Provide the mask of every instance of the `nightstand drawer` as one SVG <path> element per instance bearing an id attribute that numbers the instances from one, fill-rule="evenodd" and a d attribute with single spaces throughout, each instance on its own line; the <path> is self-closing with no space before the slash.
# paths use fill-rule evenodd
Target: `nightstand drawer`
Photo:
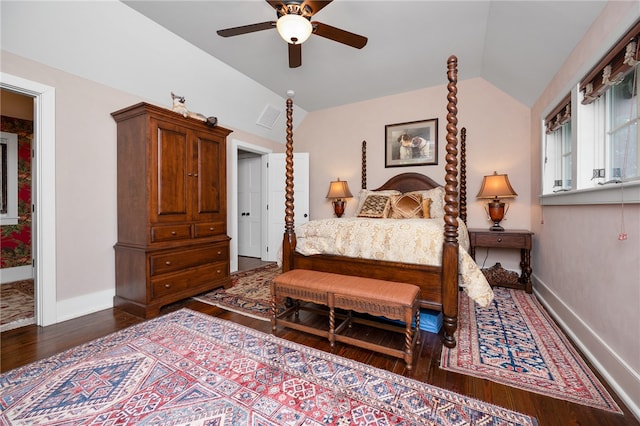
<path id="1" fill-rule="evenodd" d="M 475 243 L 474 245 L 483 247 L 486 246 L 498 248 L 500 247 L 511 248 L 525 248 L 527 245 L 527 235 L 506 235 L 499 233 L 491 234 L 485 233 L 475 235 Z"/>

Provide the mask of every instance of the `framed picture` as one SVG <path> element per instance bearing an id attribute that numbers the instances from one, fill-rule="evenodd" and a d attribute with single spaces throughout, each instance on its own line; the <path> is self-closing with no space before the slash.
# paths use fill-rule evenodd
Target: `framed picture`
<path id="1" fill-rule="evenodd" d="M 438 165 L 438 118 L 433 119 L 386 125 L 385 128 L 385 167 L 395 167 L 429 165 Z"/>

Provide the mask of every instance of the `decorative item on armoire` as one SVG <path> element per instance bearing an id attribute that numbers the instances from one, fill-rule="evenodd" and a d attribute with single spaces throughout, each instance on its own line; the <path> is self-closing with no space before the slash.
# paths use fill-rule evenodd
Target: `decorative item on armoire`
<path id="1" fill-rule="evenodd" d="M 349 189 L 347 181 L 341 181 L 338 177 L 337 181 L 332 181 L 328 192 L 326 198 L 334 200 L 332 202 L 334 209 L 335 216 L 339 218 L 344 214 L 346 203 L 345 198 L 349 198 L 353 197 Z"/>
<path id="2" fill-rule="evenodd" d="M 197 119 L 206 123 L 210 127 L 215 127 L 218 121 L 217 117 L 207 117 L 201 114 L 189 111 L 185 105 L 186 100 L 185 97 L 176 95 L 171 91 L 171 95 L 173 103 L 172 110 L 182 115 L 186 118 L 189 117 Z"/>
<path id="3" fill-rule="evenodd" d="M 508 205 L 505 211 L 505 203 L 500 200 L 511 198 L 515 198 L 517 194 L 512 187 L 506 174 L 498 174 L 494 171 L 494 175 L 484 176 L 480 191 L 476 197 L 480 199 L 492 199 L 485 208 L 490 219 L 494 223 L 490 230 L 493 231 L 504 231 L 504 229 L 500 224 L 508 210 Z"/>

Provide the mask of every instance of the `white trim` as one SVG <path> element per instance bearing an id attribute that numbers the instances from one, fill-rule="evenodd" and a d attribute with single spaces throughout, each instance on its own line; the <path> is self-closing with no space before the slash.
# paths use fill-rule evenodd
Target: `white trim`
<path id="1" fill-rule="evenodd" d="M 35 300 L 36 324 L 42 326 L 53 324 L 57 322 L 56 296 L 56 248 L 55 165 L 55 88 L 8 74 L 0 72 L 0 88 L 35 97 L 34 108 L 34 149 L 35 155 L 32 168 L 33 174 L 33 202 L 36 207 L 33 217 L 33 255 L 36 260 L 35 273 L 36 296 Z"/>
<path id="2" fill-rule="evenodd" d="M 238 270 L 238 212 L 238 199 L 237 195 L 238 189 L 238 151 L 242 150 L 264 155 L 272 153 L 272 150 L 267 148 L 241 141 L 236 139 L 231 139 L 231 147 L 228 151 L 227 168 L 228 172 L 227 177 L 227 214 L 228 234 L 231 238 L 230 245 L 230 271 L 234 272 Z M 265 227 L 266 215 L 263 215 L 262 227 Z"/>
<path id="3" fill-rule="evenodd" d="M 545 284 L 534 273 L 531 278 L 534 283 L 534 291 L 537 298 L 562 329 L 613 389 L 637 419 L 640 419 L 640 402 L 637 398 L 637 389 L 640 389 L 640 375 L 622 358 L 586 323 Z"/>
<path id="4" fill-rule="evenodd" d="M 30 265 L 21 266 L 8 268 L 3 268 L 0 280 L 0 284 L 4 284 L 9 283 L 31 279 L 33 278 L 33 267 Z"/>
<path id="5" fill-rule="evenodd" d="M 551 205 L 583 205 L 606 204 L 619 204 L 623 202 L 626 204 L 635 204 L 640 203 L 640 181 L 635 181 L 622 184 L 612 183 L 605 186 L 594 188 L 589 188 L 574 190 L 552 194 L 547 194 L 540 196 L 540 203 L 546 206 Z"/>
<path id="6" fill-rule="evenodd" d="M 66 321 L 72 319 L 95 313 L 102 310 L 113 308 L 113 299 L 115 295 L 115 289 L 110 289 L 63 300 L 57 303 L 57 311 L 61 313 L 58 318 L 58 322 Z"/>

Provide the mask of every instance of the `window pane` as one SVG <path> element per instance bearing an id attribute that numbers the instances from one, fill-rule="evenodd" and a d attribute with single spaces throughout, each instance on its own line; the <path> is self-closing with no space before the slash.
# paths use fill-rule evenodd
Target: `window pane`
<path id="1" fill-rule="evenodd" d="M 610 100 L 609 137 L 609 142 L 607 160 L 607 180 L 632 179 L 638 177 L 638 133 L 637 129 L 638 113 L 637 81 L 634 89 L 634 74 L 633 69 L 625 75 L 621 83 L 610 88 L 607 94 Z"/>

